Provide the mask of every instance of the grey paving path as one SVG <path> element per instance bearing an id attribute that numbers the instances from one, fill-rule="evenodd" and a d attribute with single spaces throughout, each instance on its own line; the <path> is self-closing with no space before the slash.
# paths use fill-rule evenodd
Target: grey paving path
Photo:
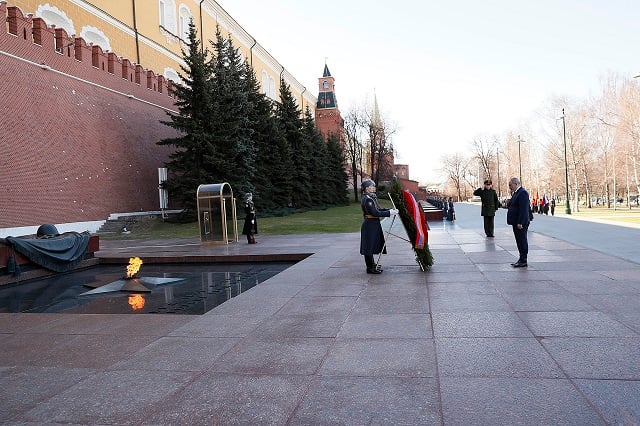
<path id="1" fill-rule="evenodd" d="M 586 246 L 583 242 L 561 239 L 558 232 L 531 231 L 530 267 L 516 270 L 508 264 L 517 258 L 511 229 L 499 225 L 494 239 L 483 238 L 481 220 L 473 206 L 458 206 L 457 222 L 431 224 L 430 245 L 437 264 L 425 274 L 415 264 L 409 244 L 395 237 L 389 240 L 389 255 L 383 257 L 384 274 L 367 276 L 358 248 L 359 234 L 276 237 L 260 236 L 258 245 L 202 246 L 191 240 L 104 243 L 100 255 L 107 257 L 151 253 L 157 256 L 292 253 L 314 253 L 310 257 L 254 288 L 200 316 L 131 315 L 0 314 L 0 424 L 167 424 L 382 425 L 561 425 L 640 424 L 640 285 L 639 264 Z M 580 234 L 590 231 L 590 223 L 581 222 Z"/>
<path id="2" fill-rule="evenodd" d="M 640 227 L 631 225 L 627 226 L 580 220 L 562 214 L 555 216 L 535 214 L 530 231 L 553 237 L 618 257 L 640 263 Z M 456 208 L 458 212 L 456 223 L 466 228 L 470 228 L 482 231 L 482 222 L 480 216 L 480 208 L 478 204 L 458 203 Z M 501 228 L 509 228 L 506 224 L 506 209 L 499 209 L 494 223 Z"/>

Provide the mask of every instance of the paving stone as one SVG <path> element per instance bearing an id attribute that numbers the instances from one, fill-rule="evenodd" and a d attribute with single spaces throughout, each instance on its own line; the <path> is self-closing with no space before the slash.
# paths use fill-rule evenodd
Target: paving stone
<path id="1" fill-rule="evenodd" d="M 465 295 L 457 294 L 455 295 L 446 295 L 442 296 L 436 295 L 431 298 L 431 308 L 434 313 L 443 312 L 461 312 L 472 311 L 476 312 L 487 311 L 500 311 L 507 312 L 513 310 L 501 295 L 497 294 L 479 294 Z"/>
<path id="2" fill-rule="evenodd" d="M 333 296 L 329 295 L 325 296 L 301 296 L 290 299 L 278 312 L 278 314 L 289 315 L 296 315 L 312 313 L 346 313 L 350 312 L 357 300 L 357 296 Z"/>
<path id="3" fill-rule="evenodd" d="M 595 425 L 605 425 L 598 414 L 568 380 L 523 378 L 461 378 L 443 377 L 440 381 L 444 425 L 574 425 L 578 426 Z"/>
<path id="4" fill-rule="evenodd" d="M 319 375 L 336 376 L 394 376 L 417 377 L 436 377 L 436 366 L 435 353 L 432 339 L 343 339 L 337 340 L 330 350 L 319 371 Z"/>
<path id="5" fill-rule="evenodd" d="M 132 370 L 136 369 L 145 370 L 190 371 L 202 371 L 210 368 L 217 358 L 227 351 L 241 339 L 235 338 L 214 338 L 172 337 L 162 337 L 134 354 L 126 357 L 122 357 L 120 361 L 113 365 L 110 369 L 119 370 Z"/>
<path id="6" fill-rule="evenodd" d="M 607 422 L 612 425 L 635 425 L 640 424 L 640 405 L 638 402 L 640 398 L 640 381 L 616 380 L 576 380 L 577 385 L 584 394 L 601 413 Z"/>
<path id="7" fill-rule="evenodd" d="M 340 338 L 358 337 L 369 338 L 431 338 L 432 334 L 430 317 L 425 314 L 354 314 L 348 317 L 339 333 Z"/>
<path id="8" fill-rule="evenodd" d="M 167 334 L 171 336 L 202 337 L 244 337 L 254 330 L 258 325 L 267 319 L 261 315 L 251 315 L 245 312 L 237 312 L 229 314 L 219 314 L 211 310 L 210 312 L 201 316 L 194 318 L 189 322 Z"/>
<path id="9" fill-rule="evenodd" d="M 32 408 L 53 397 L 79 382 L 94 374 L 95 370 L 78 368 L 20 367 L 0 369 L 0 423 L 9 425 L 9 419 Z"/>
<path id="10" fill-rule="evenodd" d="M 181 373 L 161 371 L 127 370 L 122 371 L 98 372 L 40 403 L 22 415 L 21 419 L 30 422 L 37 422 L 41 424 L 62 423 L 99 424 L 137 424 L 146 413 L 153 411 L 153 407 L 177 391 L 194 377 L 189 373 Z"/>
<path id="11" fill-rule="evenodd" d="M 444 312 L 432 314 L 434 333 L 435 337 L 532 337 L 533 335 L 516 313 L 510 312 Z"/>
<path id="12" fill-rule="evenodd" d="M 429 313 L 429 301 L 427 297 L 412 297 L 390 296 L 386 297 L 380 296 L 368 296 L 366 295 L 359 298 L 353 309 L 353 314 L 425 314 Z"/>
<path id="13" fill-rule="evenodd" d="M 435 338 L 440 377 L 502 377 L 561 378 L 565 376 L 558 366 L 535 338 Z"/>
<path id="14" fill-rule="evenodd" d="M 304 315 L 274 315 L 263 322 L 251 333 L 257 337 L 268 337 L 276 339 L 282 338 L 303 337 L 312 337 L 335 338 L 342 326 L 347 316 L 346 313 L 311 313 Z"/>
<path id="15" fill-rule="evenodd" d="M 435 379 L 430 378 L 354 377 L 320 377 L 314 380 L 293 416 L 291 424 L 298 425 L 380 425 L 441 424 L 439 409 L 437 386 Z"/>
<path id="16" fill-rule="evenodd" d="M 612 337 L 616 336 L 629 337 L 640 337 L 638 334 L 618 321 L 601 312 L 523 312 L 519 313 L 520 317 L 536 336 L 545 337 L 551 337 L 555 336 L 564 337 Z"/>
<path id="17" fill-rule="evenodd" d="M 169 424 L 174 425 L 281 425 L 286 424 L 309 385 L 310 378 L 306 376 L 290 375 L 264 375 L 215 373 L 211 372 L 199 377 L 179 392 L 175 393 L 164 403 L 155 407 L 145 418 L 141 419 L 140 424 L 147 425 Z"/>
<path id="18" fill-rule="evenodd" d="M 245 338 L 222 356 L 212 367 L 212 371 L 251 374 L 291 374 L 306 375 L 311 374 L 317 370 L 334 340 L 327 338 L 281 338 L 274 340 L 266 338 Z"/>
<path id="19" fill-rule="evenodd" d="M 545 338 L 541 342 L 554 359 L 571 378 L 598 379 L 613 379 L 640 380 L 640 338 L 613 337 L 601 338 L 594 337 L 586 338 L 577 338 Z"/>

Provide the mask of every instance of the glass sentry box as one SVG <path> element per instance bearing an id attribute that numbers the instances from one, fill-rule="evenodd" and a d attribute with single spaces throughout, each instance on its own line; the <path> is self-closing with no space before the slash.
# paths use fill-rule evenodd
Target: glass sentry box
<path id="1" fill-rule="evenodd" d="M 236 214 L 236 204 L 231 187 L 227 182 L 214 184 L 203 184 L 198 186 L 197 191 L 197 201 L 198 219 L 201 243 L 220 244 L 225 244 L 238 241 L 238 234 Z"/>

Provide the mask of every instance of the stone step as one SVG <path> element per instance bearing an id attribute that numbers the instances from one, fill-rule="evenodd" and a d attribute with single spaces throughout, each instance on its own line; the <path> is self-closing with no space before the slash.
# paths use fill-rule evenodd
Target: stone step
<path id="1" fill-rule="evenodd" d="M 131 231 L 131 229 L 135 227 L 137 220 L 130 218 L 118 218 L 116 219 L 110 219 L 105 222 L 97 232 L 99 234 L 118 234 L 123 232 L 123 230 Z"/>

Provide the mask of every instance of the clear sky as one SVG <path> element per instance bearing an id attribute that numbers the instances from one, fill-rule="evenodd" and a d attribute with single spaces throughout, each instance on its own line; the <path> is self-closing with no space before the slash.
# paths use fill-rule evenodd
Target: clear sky
<path id="1" fill-rule="evenodd" d="M 425 183 L 438 177 L 438 164 L 443 155 L 466 151 L 474 137 L 487 135 L 503 137 L 508 130 L 515 130 L 554 95 L 582 99 L 599 94 L 601 78 L 610 72 L 632 77 L 640 73 L 640 0 L 402 0 L 388 1 L 356 0 L 326 0 L 315 2 L 300 0 L 218 0 L 219 4 L 299 81 L 316 95 L 325 60 L 336 82 L 336 97 L 343 116 L 354 106 L 372 101 L 375 92 L 383 117 L 397 125 L 398 131 L 393 137 L 397 163 L 409 164 L 411 178 Z"/>

